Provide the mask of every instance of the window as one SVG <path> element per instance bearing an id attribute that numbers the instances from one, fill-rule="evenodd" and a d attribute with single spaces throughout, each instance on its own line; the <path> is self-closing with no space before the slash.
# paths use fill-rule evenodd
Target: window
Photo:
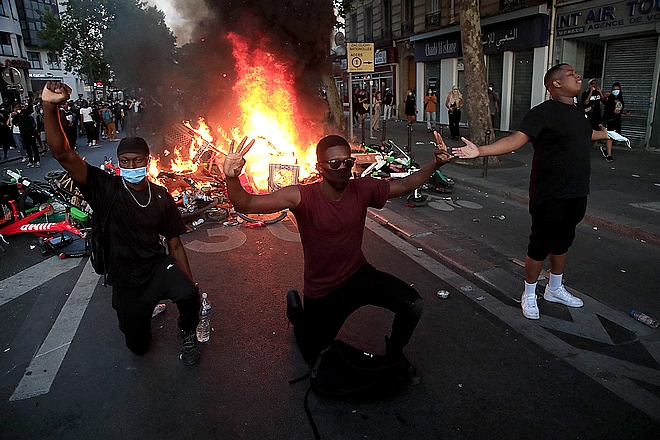
<path id="1" fill-rule="evenodd" d="M 392 0 L 384 0 L 383 3 L 383 22 L 382 27 L 387 30 L 391 30 L 392 26 Z"/>
<path id="2" fill-rule="evenodd" d="M 53 70 L 60 70 L 60 63 L 58 55 L 54 53 L 48 53 L 47 56 L 47 63 L 49 68 Z"/>
<path id="3" fill-rule="evenodd" d="M 356 42 L 357 40 L 357 25 L 358 27 L 357 13 L 353 13 L 350 17 L 349 26 L 349 42 Z"/>
<path id="4" fill-rule="evenodd" d="M 17 35 L 17 40 L 19 51 L 20 57 L 25 57 L 25 55 L 23 52 L 23 47 L 24 49 L 23 42 L 23 37 L 19 35 Z"/>
<path id="5" fill-rule="evenodd" d="M 30 64 L 30 68 L 33 69 L 42 69 L 41 61 L 39 52 L 32 52 L 28 51 L 27 53 L 27 57 Z"/>
<path id="6" fill-rule="evenodd" d="M 0 3 L 0 16 L 4 16 L 6 17 L 9 15 L 6 12 L 4 5 L 4 4 L 1 0 Z"/>
<path id="7" fill-rule="evenodd" d="M 11 42 L 11 35 L 8 33 L 4 32 L 0 32 L 0 54 L 4 55 L 13 56 L 14 56 L 14 54 Z"/>
<path id="8" fill-rule="evenodd" d="M 364 42 L 373 42 L 373 9 L 370 5 L 369 7 L 365 7 L 364 28 L 365 26 L 364 37 Z"/>

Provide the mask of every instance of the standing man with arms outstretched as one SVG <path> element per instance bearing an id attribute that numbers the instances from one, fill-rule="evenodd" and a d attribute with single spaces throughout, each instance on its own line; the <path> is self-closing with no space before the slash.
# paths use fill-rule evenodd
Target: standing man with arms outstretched
<path id="1" fill-rule="evenodd" d="M 543 297 L 549 301 L 564 304 L 570 307 L 581 307 L 584 303 L 565 289 L 562 281 L 568 250 L 574 240 L 576 227 L 585 215 L 589 190 L 590 168 L 590 147 L 594 141 L 608 139 L 607 131 L 601 124 L 600 131 L 593 131 L 582 106 L 575 103 L 575 98 L 582 90 L 582 80 L 573 67 L 567 64 L 559 64 L 547 71 L 543 82 L 553 98 L 531 109 L 524 118 L 516 132 L 489 145 L 479 147 L 462 137 L 467 145 L 453 150 L 454 155 L 460 158 L 470 158 L 501 155 L 516 150 L 531 140 L 534 150 L 529 191 L 529 210 L 532 217 L 532 224 L 525 266 L 525 290 L 521 299 L 522 314 L 529 319 L 540 319 L 535 292 L 537 281 L 546 258 L 550 259 L 550 280 Z"/>
<path id="2" fill-rule="evenodd" d="M 117 149 L 120 176 L 113 176 L 88 164 L 71 148 L 62 128 L 58 106 L 69 98 L 72 89 L 62 83 L 49 80 L 43 90 L 44 124 L 52 155 L 78 184 L 85 198 L 99 218 L 107 218 L 105 241 L 108 281 L 113 287 L 112 304 L 117 313 L 120 330 L 124 333 L 126 346 L 138 356 L 148 352 L 151 336 L 151 317 L 153 309 L 160 300 L 169 299 L 178 306 L 179 314 L 180 359 L 187 365 L 196 364 L 200 355 L 195 334 L 200 306 L 198 290 L 193 280 L 186 253 L 179 236 L 186 231 L 181 215 L 169 193 L 164 188 L 147 181 L 146 172 L 149 161 L 149 149 L 145 140 L 138 137 L 123 138 Z M 161 236 L 167 239 L 167 252 L 161 241 Z"/>
<path id="3" fill-rule="evenodd" d="M 248 213 L 270 213 L 289 208 L 296 218 L 304 252 L 304 310 L 297 290 L 291 290 L 286 294 L 287 316 L 294 327 L 297 342 L 306 362 L 312 366 L 321 351 L 329 346 L 350 314 L 366 304 L 385 308 L 395 313 L 391 334 L 386 340 L 386 355 L 402 360 L 408 367 L 410 385 L 419 383 L 419 375 L 402 354 L 422 314 L 422 299 L 409 284 L 391 275 L 377 270 L 366 261 L 361 248 L 366 216 L 368 207 L 382 208 L 388 199 L 408 194 L 426 181 L 437 168 L 451 160 L 439 134 L 435 132 L 435 140 L 442 148 L 435 149 L 435 160 L 410 176 L 400 180 L 387 181 L 370 178 L 351 179 L 355 159 L 351 157 L 351 148 L 344 138 L 334 135 L 324 137 L 317 145 L 317 170 L 323 180 L 313 184 L 288 186 L 267 195 L 252 195 L 245 192 L 238 179 L 245 162 L 243 158 L 253 143 L 245 145 L 245 138 L 234 153 L 232 144 L 224 165 L 229 196 L 237 211 Z"/>

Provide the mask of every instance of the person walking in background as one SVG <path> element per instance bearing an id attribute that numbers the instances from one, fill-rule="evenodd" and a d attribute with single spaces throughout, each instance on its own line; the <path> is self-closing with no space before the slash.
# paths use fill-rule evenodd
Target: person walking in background
<path id="1" fill-rule="evenodd" d="M 87 101 L 83 101 L 80 110 L 80 114 L 81 120 L 83 124 L 87 138 L 87 146 L 90 147 L 95 146 L 97 143 L 95 133 L 96 128 L 93 116 L 93 109 Z"/>
<path id="2" fill-rule="evenodd" d="M 13 106 L 13 110 L 10 114 L 8 121 L 12 132 L 13 141 L 21 156 L 21 162 L 24 163 L 28 160 L 27 156 L 20 133 L 20 128 L 15 119 L 18 115 L 22 107 L 21 103 Z"/>
<path id="3" fill-rule="evenodd" d="M 593 130 L 600 130 L 600 125 L 602 122 L 601 104 L 602 96 L 600 88 L 596 79 L 589 80 L 587 90 L 582 93 L 581 100 L 584 109 Z"/>
<path id="4" fill-rule="evenodd" d="M 417 112 L 416 105 L 416 100 L 412 89 L 408 89 L 404 102 L 405 108 L 405 116 L 406 114 L 409 129 L 411 129 L 412 125 L 415 121 Z"/>
<path id="5" fill-rule="evenodd" d="M 37 139 L 36 122 L 31 114 L 32 104 L 28 103 L 28 107 L 22 106 L 19 112 L 13 117 L 14 124 L 18 126 L 20 130 L 20 138 L 24 148 L 26 150 L 29 162 L 27 167 L 40 167 L 40 158 L 39 149 L 37 145 Z"/>
<path id="6" fill-rule="evenodd" d="M 3 160 L 7 160 L 8 152 L 10 148 L 14 147 L 14 142 L 11 129 L 8 124 L 9 115 L 4 110 L 0 112 L 0 144 L 2 145 L 3 155 Z"/>
<path id="7" fill-rule="evenodd" d="M 452 139 L 456 140 L 459 139 L 460 133 L 459 124 L 461 117 L 461 109 L 464 105 L 464 101 L 461 93 L 457 85 L 453 85 L 452 90 L 447 95 L 445 105 L 448 110 L 449 124 L 450 132 Z"/>
<path id="8" fill-rule="evenodd" d="M 437 97 L 431 88 L 429 88 L 424 98 L 425 119 L 427 124 L 427 131 L 430 132 L 435 129 L 436 111 L 437 101 Z"/>
<path id="9" fill-rule="evenodd" d="M 389 88 L 386 88 L 383 99 L 384 113 L 384 120 L 387 121 L 391 119 L 392 119 L 393 98 L 393 94 Z"/>
<path id="10" fill-rule="evenodd" d="M 381 92 L 377 91 L 373 97 L 373 107 L 374 111 L 372 120 L 371 125 L 372 130 L 376 131 L 380 131 L 380 121 L 382 109 L 382 101 L 383 103 Z"/>
<path id="11" fill-rule="evenodd" d="M 493 130 L 495 130 L 495 120 L 496 114 L 500 112 L 500 98 L 499 93 L 494 90 L 494 83 L 490 82 L 488 88 L 489 110 L 490 111 L 491 119 Z"/>
<path id="12" fill-rule="evenodd" d="M 481 156 L 497 156 L 516 150 L 531 140 L 534 149 L 529 188 L 529 211 L 532 217 L 532 223 L 525 266 L 525 287 L 521 299 L 522 314 L 529 319 L 540 319 L 536 291 L 537 281 L 547 257 L 550 261 L 550 280 L 545 289 L 544 299 L 571 307 L 582 307 L 583 301 L 569 293 L 563 285 L 563 275 L 566 263 L 568 250 L 574 240 L 576 228 L 586 213 L 590 176 L 590 147 L 594 141 L 608 139 L 607 129 L 594 131 L 585 117 L 583 107 L 574 105 L 574 99 L 582 91 L 582 80 L 573 67 L 567 64 L 558 64 L 547 71 L 543 82 L 553 98 L 531 109 L 524 118 L 516 132 L 489 145 L 479 147 L 464 138 L 466 146 L 452 149 L 458 158 L 473 158 Z"/>
<path id="13" fill-rule="evenodd" d="M 604 99 L 605 99 L 603 119 L 604 123 L 608 130 L 621 134 L 621 117 L 623 113 L 627 113 L 623 110 L 625 105 L 620 83 L 615 81 L 612 85 L 611 92 L 605 94 Z M 606 145 L 600 147 L 601 152 L 607 162 L 613 162 L 612 151 L 612 140 L 608 138 L 606 141 Z"/>
<path id="14" fill-rule="evenodd" d="M 357 108 L 356 112 L 358 116 L 358 124 L 362 125 L 368 114 L 369 103 L 368 102 L 368 97 L 365 89 L 359 89 L 356 98 L 357 104 Z"/>
<path id="15" fill-rule="evenodd" d="M 115 121 L 115 117 L 111 109 L 107 104 L 102 109 L 101 117 L 106 126 L 107 136 L 110 141 L 118 141 L 117 137 Z"/>

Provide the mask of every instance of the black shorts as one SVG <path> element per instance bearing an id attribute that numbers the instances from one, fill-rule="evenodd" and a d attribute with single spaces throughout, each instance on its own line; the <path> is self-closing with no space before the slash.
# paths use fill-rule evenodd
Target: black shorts
<path id="1" fill-rule="evenodd" d="M 532 224 L 527 256 L 535 261 L 544 261 L 548 255 L 560 255 L 566 253 L 574 240 L 576 227 L 585 216 L 587 204 L 587 197 L 579 197 L 581 198 L 536 200 L 531 199 L 529 203 L 529 211 L 532 217 Z"/>

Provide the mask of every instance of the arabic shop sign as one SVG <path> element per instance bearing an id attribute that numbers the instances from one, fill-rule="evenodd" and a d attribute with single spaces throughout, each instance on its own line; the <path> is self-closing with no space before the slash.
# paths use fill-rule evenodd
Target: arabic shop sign
<path id="1" fill-rule="evenodd" d="M 485 55 L 506 51 L 521 50 L 548 45 L 548 15 L 543 15 L 532 18 L 490 25 L 482 27 L 482 41 Z M 437 37 L 415 42 L 415 61 L 419 62 L 459 57 L 463 54 L 460 38 L 460 32 L 455 32 Z"/>
<path id="2" fill-rule="evenodd" d="M 626 0 L 619 2 L 603 5 L 603 1 L 597 1 L 585 3 L 590 6 L 585 8 L 585 4 L 573 5 L 562 8 L 557 8 L 556 28 L 558 37 L 576 35 L 596 35 L 604 31 L 612 29 L 621 29 L 621 31 L 632 31 L 634 26 L 634 31 L 641 31 L 644 26 L 653 30 L 660 21 L 660 0 Z"/>

